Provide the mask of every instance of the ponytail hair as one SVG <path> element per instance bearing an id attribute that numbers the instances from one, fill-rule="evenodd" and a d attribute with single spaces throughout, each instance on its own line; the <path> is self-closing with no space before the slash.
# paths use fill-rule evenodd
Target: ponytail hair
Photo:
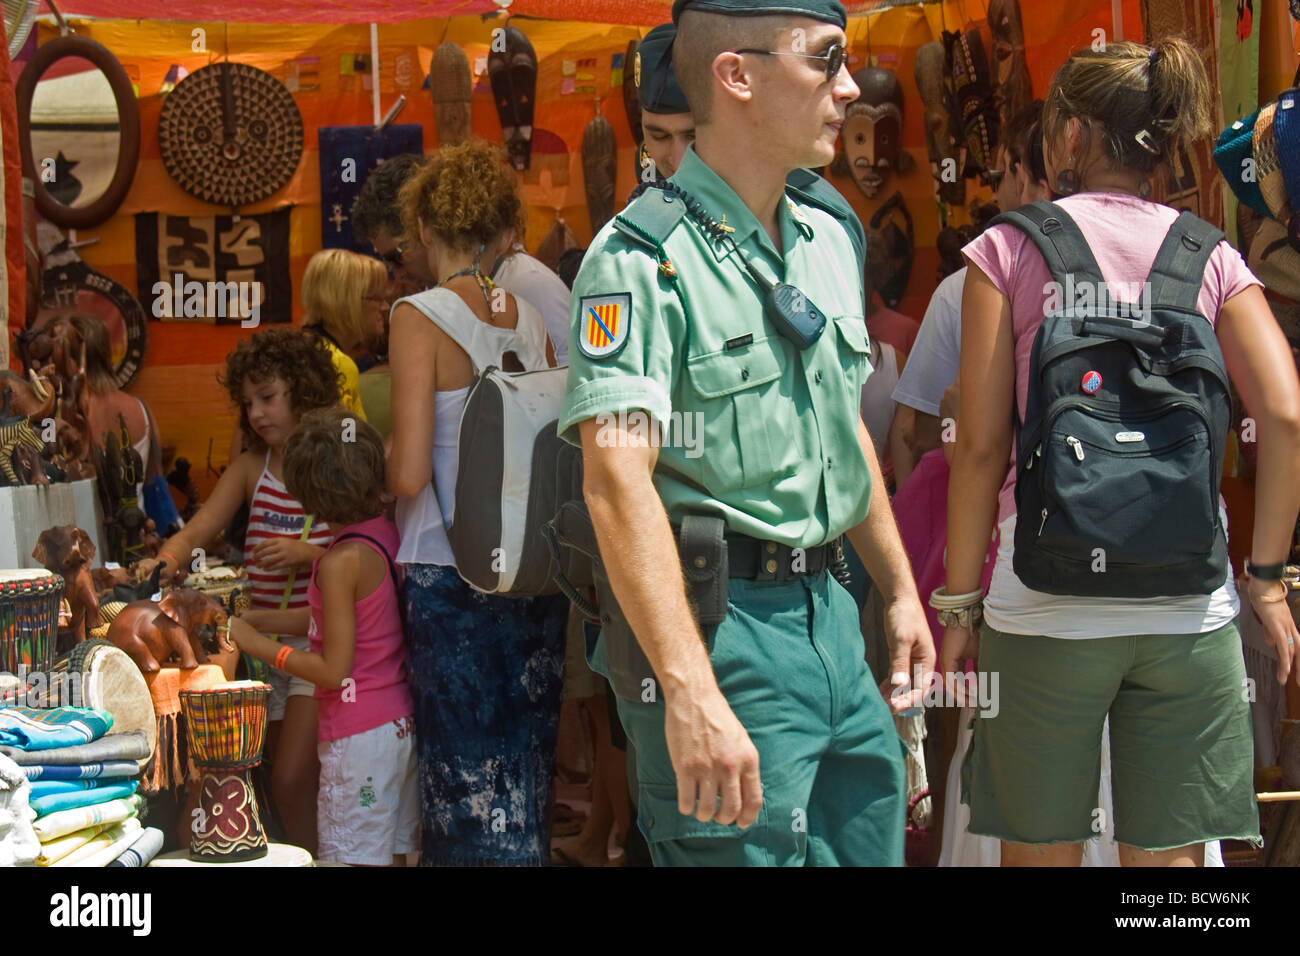
<path id="1" fill-rule="evenodd" d="M 1052 81 L 1043 112 L 1043 133 L 1049 141 L 1060 139 L 1069 120 L 1079 119 L 1085 154 L 1091 147 L 1092 137 L 1101 137 L 1105 156 L 1116 166 L 1149 174 L 1211 130 L 1210 84 L 1198 51 L 1186 40 L 1176 37 L 1157 40 L 1151 48 L 1127 41 L 1107 43 L 1103 51 L 1087 49 L 1074 53 L 1059 69 Z"/>

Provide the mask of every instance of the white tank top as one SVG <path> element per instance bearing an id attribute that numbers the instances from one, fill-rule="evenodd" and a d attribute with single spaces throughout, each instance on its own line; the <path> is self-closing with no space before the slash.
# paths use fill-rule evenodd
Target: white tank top
<path id="1" fill-rule="evenodd" d="M 446 533 L 454 515 L 460 419 L 471 387 L 435 392 L 432 452 L 433 481 L 416 496 L 397 501 L 396 516 L 401 541 L 396 562 L 454 566 L 455 562 Z M 547 368 L 547 330 L 539 313 L 523 300 L 516 297 L 518 321 L 515 329 L 498 328 L 480 320 L 456 293 L 437 287 L 403 299 L 444 330 L 468 355 L 476 375 L 491 364 L 501 368 L 504 354 L 513 351 L 526 371 Z"/>

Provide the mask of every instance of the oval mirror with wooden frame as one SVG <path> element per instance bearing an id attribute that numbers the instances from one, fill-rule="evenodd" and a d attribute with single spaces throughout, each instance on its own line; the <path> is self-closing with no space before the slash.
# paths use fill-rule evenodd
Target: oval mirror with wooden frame
<path id="1" fill-rule="evenodd" d="M 20 147 L 23 173 L 34 185 L 36 207 L 47 220 L 64 229 L 90 228 L 108 220 L 119 208 L 132 184 L 139 156 L 140 138 L 139 108 L 131 81 L 109 49 L 88 38 L 67 34 L 40 46 L 21 74 L 16 87 Z M 87 61 L 98 71 L 77 68 L 77 60 Z M 41 147 L 42 156 L 38 164 L 33 148 L 34 138 Z M 111 105 L 116 108 L 116 121 L 102 113 Z M 33 124 L 34 103 L 41 107 L 40 121 Z M 86 166 L 79 174 L 73 168 L 83 162 Z"/>

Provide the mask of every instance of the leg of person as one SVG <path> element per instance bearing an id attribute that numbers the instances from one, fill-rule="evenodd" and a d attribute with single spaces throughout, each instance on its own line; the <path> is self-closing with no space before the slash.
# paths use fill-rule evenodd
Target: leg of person
<path id="1" fill-rule="evenodd" d="M 628 793 L 625 765 L 625 751 L 614 746 L 614 733 L 610 720 L 618 721 L 615 714 L 611 719 L 610 708 L 605 698 L 612 691 L 606 686 L 592 701 L 592 710 L 596 731 L 596 784 L 610 810 L 612 818 L 610 822 L 613 840 L 621 848 L 625 841 L 630 819 L 628 812 Z"/>
<path id="2" fill-rule="evenodd" d="M 620 717 L 635 752 L 638 781 L 638 823 L 647 838 L 655 865 L 804 865 L 808 849 L 808 802 L 819 759 L 830 743 L 827 673 L 810 637 L 811 608 L 803 581 L 757 582 L 732 579 L 728 614 L 710 639 L 710 658 L 720 689 L 757 748 L 764 801 L 757 820 L 749 829 L 702 822 L 678 812 L 676 776 L 664 740 L 664 702 L 652 693 L 650 700 L 618 700 Z"/>
<path id="3" fill-rule="evenodd" d="M 1111 738 L 1116 840 L 1120 843 L 1121 861 L 1127 866 L 1203 865 L 1205 842 L 1222 839 L 1261 841 L 1253 781 L 1253 743 L 1244 663 L 1236 624 L 1231 623 L 1206 634 L 1141 636 L 1134 639 L 1134 662 L 1125 675 L 1111 713 Z"/>
<path id="4" fill-rule="evenodd" d="M 272 773 L 272 787 L 275 801 L 279 811 L 287 843 L 303 847 L 315 856 L 317 839 L 316 805 L 319 780 L 319 765 L 317 757 L 317 704 L 313 696 L 291 694 L 288 699 L 280 737 L 279 754 Z"/>
<path id="5" fill-rule="evenodd" d="M 527 731 L 520 783 L 511 785 L 526 787 L 531 794 L 525 805 L 531 808 L 530 816 L 525 818 L 520 850 L 529 865 L 546 865 L 550 857 L 550 836 L 551 802 L 563 682 L 569 602 L 562 594 L 528 600 L 498 599 L 504 615 L 517 615 L 518 646 L 515 652 L 516 672 L 505 685 L 516 689 L 510 701 L 513 710 L 504 716 L 505 722 L 521 726 Z"/>
<path id="6" fill-rule="evenodd" d="M 614 818 L 614 809 L 610 801 L 610 794 L 603 778 L 609 774 L 609 762 L 605 754 L 610 748 L 608 742 L 608 717 L 604 701 L 598 697 L 590 697 L 577 702 L 591 722 L 594 748 L 591 784 L 591 808 L 580 832 L 552 848 L 552 863 L 562 865 L 603 866 L 608 863 L 607 844 Z"/>
<path id="7" fill-rule="evenodd" d="M 1083 843 L 1110 824 L 1095 805 L 1100 784 L 1101 729 L 1130 659 L 1127 638 L 1069 640 L 1002 633 L 984 624 L 980 636 L 980 704 L 972 746 L 962 770 L 963 798 L 971 807 L 970 833 L 1002 840 L 1002 865 L 1079 865 Z"/>
<path id="8" fill-rule="evenodd" d="M 858 610 L 851 595 L 828 573 L 824 573 L 803 579 L 812 609 L 811 642 L 823 669 L 823 681 L 829 685 L 830 744 L 818 766 L 807 806 L 808 865 L 902 866 L 906 807 L 904 750 L 889 709 L 864 658 L 863 638 L 858 626 Z"/>
<path id="9" fill-rule="evenodd" d="M 948 776 L 955 752 L 960 723 L 961 708 L 943 706 L 931 708 L 926 711 L 927 725 L 927 777 L 931 794 L 930 841 L 926 866 L 938 866 L 942 849 L 940 835 L 944 832 L 948 793 Z"/>

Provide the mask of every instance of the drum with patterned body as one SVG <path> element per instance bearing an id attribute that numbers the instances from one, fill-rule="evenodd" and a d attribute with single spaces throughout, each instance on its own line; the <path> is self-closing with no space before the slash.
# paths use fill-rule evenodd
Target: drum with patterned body
<path id="1" fill-rule="evenodd" d="M 29 672 L 49 672 L 56 657 L 59 609 L 64 586 L 64 579 L 43 569 L 0 570 L 0 670 L 16 674 L 22 668 Z"/>
<path id="2" fill-rule="evenodd" d="M 186 724 L 190 755 L 202 772 L 200 803 L 193 820 L 190 859 L 208 861 L 236 861 L 260 858 L 267 854 L 267 842 L 249 772 L 260 762 L 266 732 L 269 685 L 251 680 L 222 683 L 206 689 L 180 691 L 180 701 Z"/>

